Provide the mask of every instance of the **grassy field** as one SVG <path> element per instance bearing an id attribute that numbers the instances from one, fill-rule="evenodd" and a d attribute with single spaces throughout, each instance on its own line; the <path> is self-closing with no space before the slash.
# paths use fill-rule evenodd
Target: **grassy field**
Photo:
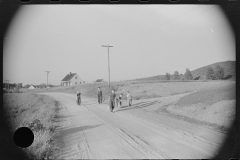
<path id="1" fill-rule="evenodd" d="M 20 91 L 27 93 L 50 92 L 60 92 L 76 94 L 77 90 L 82 90 L 84 96 L 93 97 L 97 97 L 97 88 L 100 86 L 103 92 L 103 96 L 106 98 L 108 97 L 112 88 L 114 88 L 117 94 L 123 93 L 124 96 L 123 99 L 126 99 L 126 92 L 129 90 L 135 100 L 150 98 L 169 96 L 179 94 L 186 93 L 203 90 L 216 88 L 220 86 L 226 86 L 230 84 L 235 84 L 235 81 L 173 81 L 175 82 L 167 81 L 159 81 L 153 80 L 155 81 L 125 81 L 115 82 L 111 83 L 111 88 L 108 88 L 108 84 L 106 83 L 92 83 L 80 85 L 63 87 L 64 86 L 58 87 L 56 87 L 48 89 L 36 89 L 34 90 L 24 89 Z"/>
<path id="2" fill-rule="evenodd" d="M 103 91 L 103 95 L 105 99 L 108 97 L 112 87 L 115 89 L 117 94 L 123 93 L 123 99 L 126 99 L 126 92 L 129 91 L 132 95 L 134 100 L 133 103 L 138 103 L 142 101 L 147 101 L 151 99 L 158 99 L 162 102 L 156 105 L 155 110 L 151 110 L 151 112 L 157 112 L 161 111 L 169 113 L 171 116 L 180 117 L 188 121 L 195 122 L 201 124 L 212 124 L 217 125 L 217 127 L 221 126 L 226 127 L 231 120 L 233 119 L 235 112 L 236 95 L 235 94 L 236 82 L 228 80 L 212 81 L 155 81 L 127 81 L 115 82 L 111 83 L 111 88 L 107 88 L 109 87 L 107 83 L 94 83 L 74 86 L 68 87 L 57 87 L 48 89 L 28 90 L 21 90 L 28 93 L 43 92 L 63 92 L 73 94 L 82 89 L 84 96 L 92 97 L 97 99 L 97 88 L 101 87 Z"/>
<path id="3" fill-rule="evenodd" d="M 53 122 L 54 117 L 58 109 L 58 103 L 49 97 L 47 96 L 28 93 L 4 93 L 3 96 L 3 105 L 5 112 L 3 116 L 7 120 L 11 127 L 10 128 L 12 135 L 16 129 L 20 127 L 29 127 L 34 133 L 34 141 L 32 145 L 26 149 L 23 149 L 27 154 L 30 159 L 45 159 L 43 158 L 51 159 L 51 153 L 54 149 L 53 140 L 54 131 L 56 126 Z"/>
<path id="4" fill-rule="evenodd" d="M 176 105 L 181 106 L 188 106 L 190 105 L 202 103 L 202 104 L 211 105 L 217 102 L 224 100 L 235 100 L 236 98 L 236 86 L 232 84 L 230 84 L 230 85 L 218 87 L 219 88 L 210 89 L 193 93 L 183 97 L 176 103 Z"/>

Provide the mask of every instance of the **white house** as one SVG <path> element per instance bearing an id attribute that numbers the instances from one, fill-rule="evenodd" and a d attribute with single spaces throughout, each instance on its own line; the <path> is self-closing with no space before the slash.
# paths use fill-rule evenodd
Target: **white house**
<path id="1" fill-rule="evenodd" d="M 35 88 L 33 85 L 29 85 L 31 86 L 27 89 L 35 89 Z"/>
<path id="2" fill-rule="evenodd" d="M 79 77 L 77 73 L 71 73 L 71 71 L 69 75 L 68 73 L 61 81 L 61 85 L 64 86 L 70 86 L 74 85 L 83 84 L 86 82 L 84 81 Z"/>

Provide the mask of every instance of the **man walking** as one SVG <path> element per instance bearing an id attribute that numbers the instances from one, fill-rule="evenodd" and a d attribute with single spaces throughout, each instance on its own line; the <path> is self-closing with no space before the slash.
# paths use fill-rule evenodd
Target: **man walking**
<path id="1" fill-rule="evenodd" d="M 102 102 L 102 92 L 99 86 L 98 88 L 98 93 L 97 91 L 98 99 L 98 103 L 101 104 Z"/>
<path id="2" fill-rule="evenodd" d="M 112 91 L 109 97 L 109 108 L 112 113 L 114 108 L 116 96 L 114 89 L 112 89 Z"/>
<path id="3" fill-rule="evenodd" d="M 132 97 L 130 93 L 129 92 L 128 90 L 127 92 L 127 96 L 128 104 L 129 108 L 132 104 Z"/>
<path id="4" fill-rule="evenodd" d="M 77 98 L 76 96 L 77 100 L 77 104 L 80 105 L 81 105 L 81 92 L 77 91 Z"/>

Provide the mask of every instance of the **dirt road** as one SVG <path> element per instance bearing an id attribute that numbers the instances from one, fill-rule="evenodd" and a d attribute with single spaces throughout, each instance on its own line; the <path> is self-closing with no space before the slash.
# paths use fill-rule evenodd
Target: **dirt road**
<path id="1" fill-rule="evenodd" d="M 147 113 L 139 109 L 126 109 L 126 107 L 116 108 L 114 113 L 109 112 L 108 106 L 105 104 L 98 105 L 97 99 L 82 97 L 82 106 L 77 106 L 75 96 L 71 94 L 51 92 L 44 94 L 52 97 L 61 103 L 62 107 L 56 118 L 59 128 L 55 138 L 59 149 L 55 154 L 57 159 L 96 159 L 111 159 L 115 158 L 122 159 L 139 158 L 143 159 L 147 158 L 151 159 L 168 158 L 210 158 L 216 155 L 219 148 L 225 136 L 225 134 L 195 125 L 188 122 L 180 121 L 164 114 L 159 116 Z"/>

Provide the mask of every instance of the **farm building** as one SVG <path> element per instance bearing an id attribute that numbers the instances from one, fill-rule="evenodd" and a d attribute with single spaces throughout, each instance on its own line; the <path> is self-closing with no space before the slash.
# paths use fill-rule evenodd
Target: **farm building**
<path id="1" fill-rule="evenodd" d="M 31 86 L 27 89 L 34 89 L 37 88 L 33 85 L 29 85 Z"/>
<path id="2" fill-rule="evenodd" d="M 103 82 L 103 79 L 96 79 L 98 80 L 94 81 L 95 82 Z"/>
<path id="3" fill-rule="evenodd" d="M 79 77 L 77 73 L 71 73 L 71 72 L 65 76 L 62 80 L 61 82 L 61 86 L 70 86 L 80 84 L 82 84 L 86 82 L 84 81 Z"/>

